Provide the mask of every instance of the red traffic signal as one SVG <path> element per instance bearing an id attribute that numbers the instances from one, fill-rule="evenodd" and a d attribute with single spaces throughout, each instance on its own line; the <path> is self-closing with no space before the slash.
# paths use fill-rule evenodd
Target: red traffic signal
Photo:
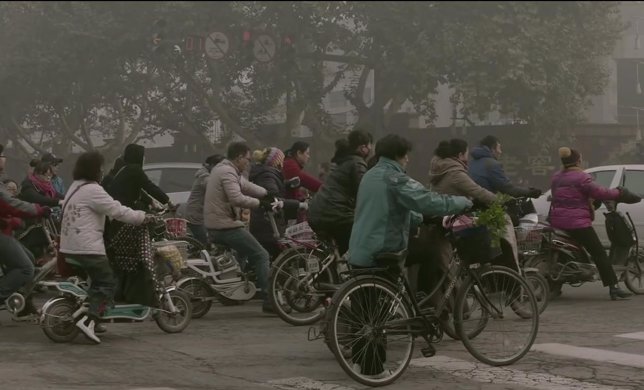
<path id="1" fill-rule="evenodd" d="M 249 45 L 251 41 L 252 35 L 251 31 L 243 31 L 242 36 L 242 41 L 244 46 L 245 46 Z"/>

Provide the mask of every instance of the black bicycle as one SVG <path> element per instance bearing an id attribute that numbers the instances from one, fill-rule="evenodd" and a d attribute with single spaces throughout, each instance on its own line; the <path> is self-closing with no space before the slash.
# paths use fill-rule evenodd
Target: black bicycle
<path id="1" fill-rule="evenodd" d="M 353 269 L 349 273 L 350 277 L 333 296 L 326 320 L 330 347 L 344 371 L 356 381 L 369 386 L 384 386 L 392 383 L 403 374 L 413 355 L 415 337 L 421 336 L 428 344 L 420 350 L 425 358 L 436 354 L 433 345 L 442 339 L 445 318 L 441 315 L 450 303 L 454 303 L 453 319 L 456 332 L 468 351 L 479 361 L 495 366 L 509 365 L 522 358 L 530 350 L 538 331 L 538 305 L 532 289 L 517 272 L 505 267 L 476 262 L 472 242 L 449 232 L 455 250 L 448 272 L 444 274 L 436 289 L 446 284 L 442 298 L 435 308 L 427 306 L 433 293 L 419 300 L 410 291 L 409 285 L 401 270 L 407 252 L 381 254 L 376 259 L 379 268 Z M 455 300 L 450 301 L 456 284 L 459 284 Z"/>

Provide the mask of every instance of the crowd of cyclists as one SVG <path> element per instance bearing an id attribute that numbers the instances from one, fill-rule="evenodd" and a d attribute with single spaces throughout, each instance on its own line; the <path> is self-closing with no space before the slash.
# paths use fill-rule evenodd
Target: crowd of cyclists
<path id="1" fill-rule="evenodd" d="M 225 155 L 210 155 L 196 175 L 188 201 L 178 209 L 186 220 L 192 236 L 204 244 L 212 243 L 230 248 L 254 268 L 263 312 L 274 313 L 267 292 L 270 264 L 281 250 L 264 211 L 282 210 L 277 215 L 278 228 L 283 230 L 289 221 L 307 221 L 318 236 L 333 240 L 354 268 L 375 267 L 374 258 L 381 253 L 399 252 L 409 246 L 410 254 L 406 264 L 417 283 L 422 284 L 424 275 L 419 269 L 424 263 L 447 264 L 451 246 L 429 222 L 437 217 L 463 212 L 475 204 L 490 205 L 500 194 L 536 198 L 542 194 L 540 189 L 515 186 L 505 174 L 499 159 L 502 152 L 501 141 L 489 135 L 470 151 L 466 141 L 459 139 L 445 140 L 438 145 L 429 164 L 429 188 L 410 177 L 405 170 L 412 152 L 412 143 L 397 134 L 386 135 L 375 143 L 371 134 L 358 128 L 336 142 L 336 150 L 328 170 L 318 178 L 304 171 L 311 154 L 310 144 L 299 141 L 286 151 L 273 147 L 254 151 L 242 141 L 230 144 Z M 132 275 L 112 270 L 106 248 L 115 237 L 137 235 L 134 226 L 150 222 L 151 197 L 163 204 L 169 204 L 169 197 L 148 178 L 143 170 L 145 148 L 132 144 L 127 146 L 110 171 L 104 176 L 104 157 L 98 152 L 83 153 L 77 160 L 73 172 L 73 182 L 67 190 L 57 170 L 62 161 L 49 153 L 32 162 L 26 178 L 18 188 L 16 181 L 4 177 L 0 186 L 0 262 L 5 270 L 0 280 L 0 303 L 34 277 L 34 255 L 14 237 L 13 230 L 23 227 L 25 220 L 49 215 L 54 207 L 62 208 L 60 251 L 68 261 L 83 268 L 91 280 L 89 291 L 90 310 L 75 323 L 90 339 L 101 342 L 96 334 L 105 330 L 100 323 L 101 314 L 116 298 L 130 300 L 137 290 L 124 288 Z M 618 287 L 616 277 L 592 227 L 593 199 L 616 199 L 629 195 L 624 189 L 603 189 L 581 170 L 581 153 L 571 148 L 560 148 L 563 169 L 554 176 L 550 220 L 553 227 L 566 230 L 591 252 L 611 297 L 627 298 L 629 294 Z M 505 260 L 513 264 L 517 261 L 517 246 L 511 219 L 507 216 L 503 247 Z M 300 185 L 293 189 L 285 182 L 297 177 Z M 0 145 L 0 171 L 7 162 Z M 134 245 L 131 260 L 142 256 Z M 413 249 L 431 242 L 429 251 Z M 420 234 L 411 234 L 419 225 L 423 227 Z"/>

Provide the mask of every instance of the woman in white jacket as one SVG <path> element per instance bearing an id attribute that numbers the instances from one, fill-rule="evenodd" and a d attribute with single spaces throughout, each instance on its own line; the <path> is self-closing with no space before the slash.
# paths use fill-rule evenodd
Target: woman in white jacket
<path id="1" fill-rule="evenodd" d="M 116 279 L 107 258 L 103 235 L 106 216 L 127 223 L 139 225 L 147 221 L 144 211 L 136 211 L 122 205 L 108 194 L 99 183 L 102 177 L 103 156 L 97 152 L 87 152 L 78 157 L 73 173 L 74 181 L 68 191 L 63 206 L 63 218 L 61 226 L 61 235 L 60 252 L 66 255 L 67 263 L 82 267 L 92 281 L 88 293 L 89 311 L 77 321 L 76 326 L 95 343 L 101 343 L 95 333 L 95 327 L 108 304 L 112 303 L 116 283 Z"/>

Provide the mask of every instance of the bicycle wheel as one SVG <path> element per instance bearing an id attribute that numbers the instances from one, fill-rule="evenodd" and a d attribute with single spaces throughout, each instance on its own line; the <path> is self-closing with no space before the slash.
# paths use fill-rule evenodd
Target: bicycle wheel
<path id="1" fill-rule="evenodd" d="M 644 253 L 637 251 L 640 253 L 632 253 L 627 262 L 627 270 L 623 274 L 624 281 L 628 289 L 635 294 L 644 294 Z"/>
<path id="2" fill-rule="evenodd" d="M 313 251 L 302 248 L 301 250 L 294 252 L 288 257 L 284 257 L 273 264 L 269 280 L 268 295 L 273 308 L 281 319 L 292 325 L 299 326 L 313 324 L 323 317 L 325 308 L 323 304 L 327 294 L 317 288 L 320 283 L 335 284 L 336 280 L 333 264 L 317 273 L 313 268 L 321 268 L 321 261 L 326 258 L 327 254 L 317 250 Z"/>
<path id="3" fill-rule="evenodd" d="M 350 280 L 344 284 L 335 296 L 328 314 L 328 329 L 331 348 L 342 369 L 353 379 L 362 384 L 370 386 L 383 386 L 393 383 L 405 370 L 409 363 L 413 353 L 414 339 L 409 326 L 401 322 L 413 316 L 413 310 L 394 285 L 385 279 L 375 276 L 365 275 Z"/>
<path id="4" fill-rule="evenodd" d="M 455 322 L 457 330 L 465 347 L 475 358 L 484 363 L 494 366 L 509 365 L 521 359 L 530 349 L 537 335 L 538 329 L 538 305 L 531 288 L 525 280 L 516 272 L 506 267 L 498 266 L 486 266 L 474 271 L 470 275 L 459 292 L 455 314 Z M 531 313 L 525 319 L 515 315 L 512 305 L 516 300 L 521 300 L 522 310 L 526 313 Z M 481 324 L 481 319 L 485 319 L 485 327 L 474 337 L 470 337 L 473 325 L 478 328 Z M 474 302 L 468 302 L 468 297 L 472 297 Z"/>
<path id="5" fill-rule="evenodd" d="M 525 279 L 531 287 L 538 305 L 538 313 L 540 314 L 544 312 L 549 302 L 549 298 L 550 292 L 548 281 L 545 277 L 537 272 L 525 272 Z M 522 315 L 523 310 L 518 307 L 524 305 L 516 305 L 512 307 L 519 311 L 515 311 L 518 315 Z"/>

